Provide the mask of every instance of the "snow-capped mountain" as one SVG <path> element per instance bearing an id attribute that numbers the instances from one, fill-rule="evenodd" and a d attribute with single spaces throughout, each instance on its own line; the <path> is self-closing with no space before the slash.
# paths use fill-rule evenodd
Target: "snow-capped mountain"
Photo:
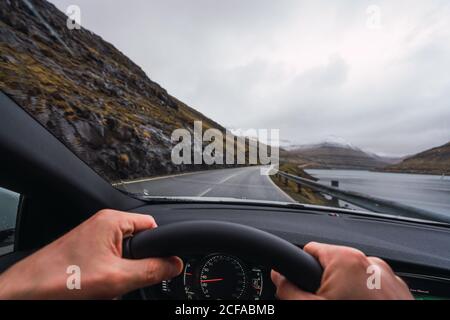
<path id="1" fill-rule="evenodd" d="M 341 138 L 332 136 L 327 138 L 323 142 L 315 144 L 297 145 L 289 145 L 282 148 L 286 151 L 282 153 L 283 158 L 291 162 L 295 162 L 307 168 L 347 169 L 371 170 L 385 167 L 391 164 L 400 162 L 401 159 L 383 157 L 371 152 L 365 151 L 349 142 Z"/>

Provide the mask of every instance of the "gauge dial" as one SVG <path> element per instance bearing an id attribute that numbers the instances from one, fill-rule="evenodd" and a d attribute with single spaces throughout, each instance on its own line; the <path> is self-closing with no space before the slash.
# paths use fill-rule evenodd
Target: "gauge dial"
<path id="1" fill-rule="evenodd" d="M 188 300 L 192 300 L 196 298 L 196 294 L 193 288 L 195 286 L 194 277 L 194 269 L 193 265 L 195 264 L 195 260 L 190 260 L 185 263 L 185 268 L 183 277 L 184 289 Z"/>
<path id="2" fill-rule="evenodd" d="M 246 285 L 246 278 L 244 269 L 241 262 L 237 259 L 233 257 L 225 255 L 216 255 L 207 259 L 202 268 L 200 274 L 200 286 L 206 299 L 225 300 L 239 299 L 243 295 Z"/>

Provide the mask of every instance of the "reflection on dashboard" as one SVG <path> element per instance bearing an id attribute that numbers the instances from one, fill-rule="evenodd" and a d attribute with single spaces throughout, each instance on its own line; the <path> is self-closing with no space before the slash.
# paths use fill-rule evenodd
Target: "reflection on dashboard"
<path id="1" fill-rule="evenodd" d="M 431 276 L 412 273 L 401 272 L 397 272 L 397 275 L 401 277 L 405 281 L 409 287 L 411 292 L 416 300 L 450 300 L 450 279 L 443 277 L 437 277 Z"/>
<path id="2" fill-rule="evenodd" d="M 218 253 L 205 256 L 200 256 L 183 258 L 185 265 L 183 273 L 176 278 L 162 283 L 157 291 L 161 292 L 165 298 L 170 299 L 207 300 L 250 300 L 273 299 L 275 290 L 270 279 L 270 270 L 262 266 L 253 265 L 252 263 L 230 255 Z M 156 288 L 150 288 L 144 291 L 147 296 L 152 294 L 152 290 Z"/>

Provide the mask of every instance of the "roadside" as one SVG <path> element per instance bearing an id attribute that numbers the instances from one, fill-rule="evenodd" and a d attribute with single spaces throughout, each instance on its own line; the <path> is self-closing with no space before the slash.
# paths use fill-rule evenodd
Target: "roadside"
<path id="1" fill-rule="evenodd" d="M 304 187 L 299 190 L 297 186 L 294 182 L 290 181 L 285 182 L 279 179 L 275 176 L 270 176 L 270 178 L 275 184 L 277 186 L 290 197 L 294 200 L 300 203 L 336 207 L 340 206 L 339 205 L 336 199 L 328 199 L 320 193 L 310 189 Z M 278 170 L 285 172 L 304 178 L 314 181 L 317 181 L 317 179 L 307 173 L 301 168 L 291 163 L 285 163 L 280 165 L 280 169 Z"/>

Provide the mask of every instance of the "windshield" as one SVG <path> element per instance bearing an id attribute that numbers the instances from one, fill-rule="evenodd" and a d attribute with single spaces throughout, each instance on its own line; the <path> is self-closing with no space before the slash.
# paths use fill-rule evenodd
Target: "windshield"
<path id="1" fill-rule="evenodd" d="M 361 0 L 332 3 L 328 1 L 186 1 L 182 0 L 117 2 L 84 0 L 18 1 L 9 0 L 0 2 L 0 89 L 16 101 L 98 173 L 118 189 L 141 198 L 163 197 L 220 198 L 307 204 L 441 221 L 450 221 L 450 4 L 446 1 L 377 1 L 377 6 Z"/>

